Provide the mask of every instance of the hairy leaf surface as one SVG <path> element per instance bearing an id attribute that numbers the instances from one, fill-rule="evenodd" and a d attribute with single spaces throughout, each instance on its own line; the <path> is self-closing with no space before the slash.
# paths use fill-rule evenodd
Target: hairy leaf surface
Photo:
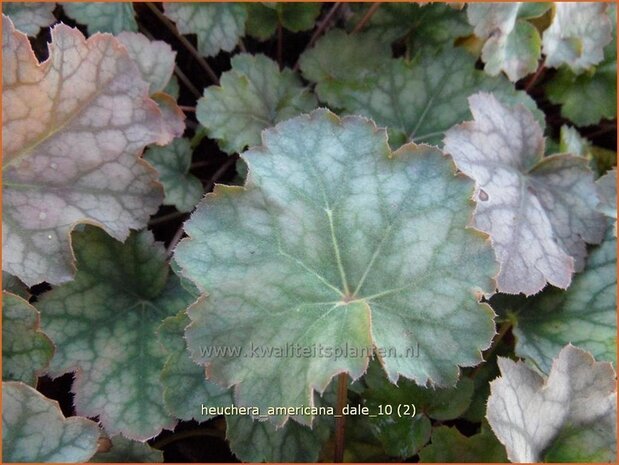
<path id="1" fill-rule="evenodd" d="M 51 3 L 29 2 L 3 2 L 2 7 L 2 12 L 10 18 L 17 29 L 25 33 L 29 36 L 35 37 L 39 33 L 40 29 L 48 26 L 57 21 L 53 14 L 56 4 L 52 2 Z"/>
<path id="2" fill-rule="evenodd" d="M 536 293 L 548 282 L 560 288 L 568 288 L 574 270 L 582 270 L 586 253 L 585 243 L 600 243 L 604 235 L 606 221 L 595 209 L 597 197 L 593 176 L 586 158 L 566 154 L 543 157 L 544 143 L 542 131 L 530 111 L 519 105 L 513 108 L 506 107 L 492 95 L 481 93 L 469 98 L 473 120 L 450 129 L 445 136 L 445 150 L 453 156 L 458 168 L 477 181 L 477 205 L 474 218 L 474 226 L 490 234 L 501 268 L 497 283 L 499 291 L 514 294 L 522 292 L 528 295 Z"/>
<path id="3" fill-rule="evenodd" d="M 263 145 L 242 155 L 251 169 L 245 187 L 219 186 L 204 199 L 185 226 L 188 237 L 177 246 L 175 257 L 183 273 L 209 294 L 188 309 L 192 322 L 186 333 L 193 359 L 207 366 L 208 375 L 224 386 L 236 385 L 235 398 L 238 404 L 262 407 L 312 405 L 312 391 L 322 392 L 336 373 L 348 372 L 354 380 L 365 372 L 370 354 L 380 349 L 383 366 L 392 382 L 402 375 L 422 384 L 455 385 L 459 366 L 477 365 L 494 332 L 491 309 L 478 303 L 474 294 L 492 287 L 496 266 L 487 240 L 475 231 L 465 228 L 471 212 L 472 183 L 463 176 L 455 176 L 451 162 L 435 148 L 411 144 L 391 153 L 385 132 L 361 117 L 341 119 L 324 109 L 286 121 L 263 133 Z M 306 350 L 320 346 L 333 353 L 344 350 L 345 356 L 285 357 L 286 364 L 271 351 L 286 348 L 289 343 Z M 240 349 L 246 356 L 230 353 L 207 355 L 214 348 Z M 418 345 L 419 357 L 406 356 L 407 350 Z M 281 425 L 288 418 L 273 419 Z"/>
<path id="4" fill-rule="evenodd" d="M 49 364 L 54 352 L 54 346 L 52 342 L 39 328 L 39 312 L 23 298 L 9 292 L 3 291 L 2 296 L 2 379 L 6 381 L 21 381 L 32 386 L 36 385 L 37 376 L 41 374 Z"/>
<path id="5" fill-rule="evenodd" d="M 516 81 L 536 70 L 541 53 L 541 39 L 538 31 L 527 19 L 541 16 L 552 5 L 548 3 L 538 3 L 506 2 L 504 3 L 470 3 L 467 8 L 467 14 L 470 24 L 475 27 L 474 31 L 476 35 L 485 41 L 482 51 L 482 59 L 485 64 L 485 71 L 492 76 L 504 71 L 511 81 Z"/>
<path id="6" fill-rule="evenodd" d="M 172 138 L 164 129 L 161 113 L 147 94 L 147 85 L 122 45 L 112 36 L 98 34 L 86 40 L 80 32 L 61 24 L 51 29 L 50 59 L 41 64 L 37 62 L 25 35 L 16 31 L 8 18 L 3 17 L 3 216 L 3 269 L 17 276 L 30 286 L 45 280 L 55 285 L 70 280 L 74 271 L 69 235 L 75 224 L 85 222 L 100 225 L 115 238 L 125 240 L 130 229 L 142 227 L 161 202 L 161 190 L 155 179 L 155 171 L 137 156 L 144 146 L 155 142 L 165 144 Z"/>
<path id="7" fill-rule="evenodd" d="M 131 439 L 144 440 L 156 435 L 164 428 L 172 428 L 176 421 L 165 411 L 163 403 L 163 389 L 159 380 L 166 356 L 156 337 L 156 330 L 164 318 L 174 315 L 194 300 L 182 287 L 165 262 L 165 252 L 162 245 L 154 242 L 150 232 L 133 233 L 123 245 L 96 228 L 88 226 L 84 231 L 73 233 L 73 241 L 79 269 L 73 282 L 56 288 L 41 297 L 39 305 L 42 316 L 42 326 L 57 345 L 57 351 L 52 360 L 49 372 L 53 377 L 69 372 L 76 372 L 73 387 L 76 411 L 83 416 L 97 417 L 110 436 L 120 433 Z"/>
<path id="8" fill-rule="evenodd" d="M 565 64 L 578 73 L 601 62 L 604 57 L 603 50 L 605 46 L 611 42 L 612 23 L 607 13 L 608 4 L 601 2 L 556 2 L 554 6 L 555 10 L 553 21 L 548 29 L 543 33 L 543 51 L 546 56 L 545 65 L 551 67 L 556 67 Z"/>
<path id="9" fill-rule="evenodd" d="M 558 439 L 563 443 L 563 459 L 569 462 L 590 454 L 603 453 L 594 457 L 599 461 L 615 462 L 616 452 L 616 396 L 615 373 L 610 363 L 596 362 L 590 354 L 569 344 L 560 353 L 553 363 L 549 376 L 545 379 L 521 362 L 515 362 L 506 358 L 498 358 L 502 376 L 491 383 L 491 394 L 488 401 L 487 418 L 498 439 L 506 446 L 508 459 L 513 462 L 540 462 L 543 458 L 543 452 Z M 586 435 L 588 440 L 570 444 L 561 439 L 566 434 L 575 432 Z M 570 446 L 574 455 L 567 456 L 565 446 Z"/>
<path id="10" fill-rule="evenodd" d="M 57 402 L 47 398 L 31 387 L 20 382 L 2 382 L 2 389 L 2 441 L 3 463 L 18 462 L 85 462 L 96 452 L 100 431 L 96 423 L 85 418 L 73 417 L 65 419 Z"/>
<path id="11" fill-rule="evenodd" d="M 164 14 L 175 22 L 180 33 L 185 34 L 196 34 L 197 38 L 198 51 L 204 56 L 215 56 L 221 51 L 230 51 L 235 48 L 239 40 L 245 34 L 245 24 L 247 17 L 247 12 L 244 5 L 237 3 L 171 3 L 163 2 Z"/>
<path id="12" fill-rule="evenodd" d="M 179 137 L 163 148 L 154 146 L 147 149 L 144 156 L 158 171 L 164 188 L 164 204 L 173 205 L 181 212 L 191 211 L 199 201 L 204 192 L 200 180 L 189 172 L 192 159 L 192 151 L 189 140 Z"/>
<path id="13" fill-rule="evenodd" d="M 108 32 L 114 34 L 118 34 L 124 31 L 137 31 L 138 27 L 135 17 L 135 11 L 131 2 L 67 2 L 62 3 L 63 9 L 68 16 L 74 19 L 78 22 L 87 26 L 89 34 L 93 34 L 96 32 Z"/>
<path id="14" fill-rule="evenodd" d="M 289 69 L 279 70 L 278 65 L 269 58 L 263 55 L 238 54 L 231 59 L 232 69 L 222 74 L 220 86 L 211 86 L 206 89 L 203 97 L 198 100 L 196 115 L 198 120 L 207 130 L 209 137 L 216 139 L 221 149 L 228 153 L 240 152 L 246 147 L 260 144 L 260 132 L 274 124 L 302 113 L 312 111 L 316 106 L 316 101 L 312 93 L 305 87 L 297 76 Z"/>

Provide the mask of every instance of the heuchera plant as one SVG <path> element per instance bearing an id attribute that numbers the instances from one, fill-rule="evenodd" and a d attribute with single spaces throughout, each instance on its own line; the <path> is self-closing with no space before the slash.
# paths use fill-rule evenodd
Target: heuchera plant
<path id="1" fill-rule="evenodd" d="M 4 462 L 383 461 L 456 462 L 616 462 L 616 8 L 608 3 L 373 3 L 70 3 L 3 3 L 2 194 L 2 429 Z"/>

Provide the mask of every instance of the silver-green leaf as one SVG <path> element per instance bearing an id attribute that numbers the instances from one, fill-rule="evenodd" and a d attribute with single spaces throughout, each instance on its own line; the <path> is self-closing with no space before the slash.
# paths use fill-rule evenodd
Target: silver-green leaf
<path id="1" fill-rule="evenodd" d="M 232 70 L 222 73 L 220 86 L 212 86 L 205 89 L 204 96 L 197 101 L 196 118 L 207 130 L 209 137 L 216 139 L 221 149 L 228 153 L 240 152 L 247 147 L 259 144 L 261 131 L 279 122 L 305 112 L 313 110 L 316 106 L 315 97 L 302 83 L 298 77 L 289 69 L 279 70 L 277 63 L 263 55 L 237 54 L 231 60 Z"/>
<path id="2" fill-rule="evenodd" d="M 477 302 L 481 290 L 492 288 L 497 266 L 485 235 L 466 228 L 471 212 L 472 182 L 454 172 L 452 162 L 434 147 L 410 144 L 392 153 L 384 131 L 362 117 L 340 118 L 323 109 L 292 119 L 263 132 L 263 145 L 242 154 L 250 169 L 245 187 L 219 186 L 203 200 L 184 227 L 189 237 L 180 243 L 174 255 L 184 274 L 208 294 L 187 310 L 192 321 L 185 334 L 194 360 L 206 366 L 209 377 L 225 386 L 235 385 L 236 403 L 258 407 L 311 405 L 314 391 L 322 392 L 336 373 L 348 372 L 354 380 L 363 374 L 373 353 L 378 350 L 389 379 L 394 383 L 401 374 L 421 384 L 454 385 L 458 377 L 458 366 L 475 366 L 494 334 L 493 311 Z M 285 365 L 276 354 L 293 353 L 297 346 L 304 350 L 345 351 L 343 356 L 287 357 Z M 271 419 L 279 425 L 287 421 L 288 414 Z M 294 414 L 296 421 L 309 422 L 307 417 Z M 417 348 L 418 356 L 409 353 L 409 348 Z"/>
<path id="3" fill-rule="evenodd" d="M 189 172 L 192 160 L 192 148 L 189 140 L 184 138 L 177 138 L 168 145 L 163 147 L 152 146 L 148 148 L 144 155 L 144 159 L 151 163 L 159 173 L 159 179 L 164 189 L 164 204 L 174 206 L 181 212 L 190 212 L 203 196 L 204 190 L 200 180 Z"/>
<path id="4" fill-rule="evenodd" d="M 165 15 L 175 22 L 180 34 L 196 34 L 198 50 L 202 55 L 207 57 L 217 55 L 221 50 L 229 52 L 235 48 L 240 38 L 244 35 L 247 12 L 243 4 L 235 3 L 170 3 L 164 2 L 163 6 Z"/>
<path id="5" fill-rule="evenodd" d="M 93 456 L 97 449 L 97 442 L 100 436 L 100 430 L 96 423 L 85 418 L 77 417 L 65 418 L 57 402 L 47 398 L 31 387 L 20 382 L 2 382 L 2 452 L 3 463 L 22 462 L 85 462 Z"/>
<path id="6" fill-rule="evenodd" d="M 155 243 L 150 232 L 133 233 L 123 244 L 106 235 L 102 230 L 88 226 L 81 232 L 74 232 L 72 236 L 78 270 L 74 281 L 42 295 L 38 304 L 42 315 L 42 326 L 58 346 L 48 372 L 54 377 L 69 372 L 76 372 L 73 387 L 75 408 L 78 414 L 91 417 L 97 417 L 109 435 L 121 433 L 130 439 L 143 440 L 156 436 L 163 428 L 172 428 L 177 421 L 165 410 L 160 374 L 167 356 L 156 338 L 156 330 L 164 318 L 178 313 L 193 301 L 191 295 L 184 290 L 175 276 L 170 274 L 162 244 Z"/>
<path id="7" fill-rule="evenodd" d="M 66 2 L 62 4 L 64 12 L 70 17 L 82 24 L 86 25 L 89 33 L 93 34 L 97 32 L 108 32 L 114 34 L 118 34 L 124 31 L 130 31 L 134 32 L 138 30 L 138 26 L 135 17 L 135 11 L 131 2 Z"/>
<path id="8" fill-rule="evenodd" d="M 54 353 L 54 345 L 47 335 L 39 330 L 39 312 L 23 298 L 9 292 L 3 291 L 2 296 L 2 379 L 6 381 L 21 381 L 32 386 L 36 385 L 37 376 L 41 375 L 47 367 Z"/>

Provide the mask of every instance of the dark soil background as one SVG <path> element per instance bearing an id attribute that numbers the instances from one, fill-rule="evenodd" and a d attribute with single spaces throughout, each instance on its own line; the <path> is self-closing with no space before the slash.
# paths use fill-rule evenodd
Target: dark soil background
<path id="1" fill-rule="evenodd" d="M 225 420 L 220 417 L 200 424 L 196 422 L 179 422 L 174 432 L 165 431 L 148 443 L 164 451 L 165 462 L 238 462 L 236 458 L 230 451 L 225 440 Z M 177 65 L 200 93 L 207 87 L 215 84 L 203 70 L 179 40 L 144 3 L 134 3 L 141 33 L 168 42 L 177 53 Z M 214 183 L 232 183 L 237 176 L 235 165 L 236 157 L 231 157 L 219 150 L 216 142 L 205 137 L 194 152 L 191 172 L 201 180 L 206 188 L 211 189 Z M 549 135 L 558 140 L 561 125 L 570 123 L 560 116 L 560 106 L 551 104 L 544 96 L 543 85 L 554 74 L 555 70 L 544 70 L 536 79 L 529 92 L 546 115 Z M 37 388 L 46 396 L 59 402 L 65 416 L 75 415 L 71 390 L 73 376 L 69 373 L 54 380 L 47 377 L 40 378 Z M 153 231 L 156 239 L 169 244 L 176 236 L 189 214 L 180 214 L 174 207 L 162 206 L 149 225 Z M 299 56 L 306 48 L 316 30 L 294 33 L 284 30 L 282 38 L 282 65 L 293 68 Z M 616 120 L 610 121 L 605 120 L 598 125 L 577 129 L 595 145 L 616 151 Z M 276 35 L 263 43 L 247 36 L 242 39 L 247 53 L 264 53 L 277 61 L 278 41 Z M 230 58 L 238 49 L 231 54 L 223 52 L 206 60 L 217 76 L 230 69 Z M 45 28 L 31 41 L 36 54 L 41 61 L 47 57 L 47 44 L 50 39 L 49 29 Z M 179 106 L 195 107 L 197 98 L 179 79 L 180 89 Z M 477 425 L 470 424 L 463 420 L 444 423 L 456 427 L 463 433 L 468 435 L 476 433 Z M 187 125 L 185 136 L 193 137 L 198 125 L 193 111 L 186 111 Z M 63 13 L 59 5 L 54 12 L 58 20 L 75 27 L 87 34 L 86 28 L 78 24 Z M 344 25 L 344 13 L 347 5 L 341 5 L 326 29 Z M 317 25 L 333 7 L 334 3 L 324 3 Z M 34 297 L 49 289 L 49 285 L 43 284 L 31 289 Z M 403 53 L 403 45 L 396 43 L 393 47 L 395 57 Z M 529 84 L 530 76 L 517 83 L 517 87 L 522 89 Z M 504 341 L 511 345 L 512 336 L 508 333 Z M 186 36 L 195 47 L 195 36 Z M 161 3 L 154 3 L 157 7 L 161 9 Z"/>

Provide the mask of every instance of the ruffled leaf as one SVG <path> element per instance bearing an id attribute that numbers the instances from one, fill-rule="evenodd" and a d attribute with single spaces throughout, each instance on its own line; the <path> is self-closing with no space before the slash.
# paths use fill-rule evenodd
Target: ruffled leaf
<path id="1" fill-rule="evenodd" d="M 53 11 L 57 5 L 53 2 L 48 3 L 30 2 L 3 2 L 2 8 L 2 12 L 10 18 L 16 29 L 25 33 L 29 36 L 35 37 L 39 32 L 41 28 L 48 27 L 56 21 Z"/>
<path id="2" fill-rule="evenodd" d="M 468 21 L 475 27 L 475 34 L 485 41 L 482 51 L 482 59 L 485 64 L 485 71 L 491 75 L 496 75 L 503 71 L 511 81 L 516 81 L 536 70 L 541 53 L 541 39 L 536 27 L 525 20 L 541 16 L 552 5 L 548 3 L 529 4 L 518 2 L 511 3 L 473 3 L 468 5 L 467 10 Z"/>
<path id="3" fill-rule="evenodd" d="M 276 63 L 264 55 L 238 54 L 231 59 L 232 69 L 222 74 L 220 86 L 212 86 L 206 89 L 203 97 L 199 99 L 196 114 L 198 120 L 207 130 L 209 137 L 215 138 L 222 150 L 228 153 L 240 152 L 248 146 L 260 144 L 260 132 L 268 127 L 302 113 L 310 111 L 316 107 L 315 98 L 290 69 L 280 71 Z"/>
<path id="4" fill-rule="evenodd" d="M 155 171 L 137 156 L 150 143 L 167 143 L 172 135 L 164 131 L 161 112 L 147 94 L 147 85 L 123 46 L 114 37 L 98 34 L 86 40 L 80 32 L 61 24 L 51 29 L 50 59 L 39 65 L 25 35 L 16 31 L 8 18 L 3 17 L 3 189 L 3 269 L 17 276 L 30 286 L 45 280 L 55 285 L 72 279 L 74 268 L 69 235 L 75 224 L 85 222 L 101 225 L 113 237 L 124 241 L 131 228 L 142 227 L 161 202 L 161 189 L 155 180 Z"/>
<path id="5" fill-rule="evenodd" d="M 23 298 L 3 290 L 2 300 L 2 379 L 6 381 L 21 381 L 32 386 L 36 385 L 37 376 L 43 373 L 49 364 L 54 352 L 54 345 L 47 335 L 39 330 L 39 312 Z"/>
<path id="6" fill-rule="evenodd" d="M 247 17 L 247 12 L 244 5 L 236 3 L 168 3 L 164 2 L 163 6 L 165 15 L 175 22 L 180 34 L 196 34 L 197 38 L 198 51 L 204 56 L 213 56 L 218 54 L 221 50 L 229 52 L 235 48 L 239 40 L 245 34 L 245 24 Z"/>
<path id="7" fill-rule="evenodd" d="M 191 211 L 201 198 L 204 192 L 202 185 L 199 179 L 189 173 L 192 159 L 192 151 L 189 140 L 180 138 L 164 147 L 150 147 L 143 157 L 152 164 L 159 173 L 161 182 L 164 188 L 164 204 L 174 206 L 181 212 Z"/>
<path id="8" fill-rule="evenodd" d="M 550 450 L 553 457 L 559 457 L 568 462 L 576 461 L 584 457 L 601 462 L 614 462 L 616 458 L 616 390 L 615 373 L 610 363 L 596 362 L 590 354 L 569 344 L 560 353 L 553 363 L 549 376 L 545 379 L 521 362 L 515 362 L 506 358 L 498 359 L 502 376 L 491 383 L 491 394 L 488 401 L 487 418 L 498 439 L 505 445 L 509 460 L 513 462 L 539 462 L 543 460 L 545 451 Z M 573 443 L 565 440 L 566 436 L 582 439 Z"/>
<path id="9" fill-rule="evenodd" d="M 611 21 L 607 13 L 608 4 L 601 2 L 557 2 L 554 4 L 555 12 L 553 20 L 549 28 L 543 33 L 543 51 L 546 56 L 545 65 L 551 67 L 558 67 L 564 63 L 574 72 L 579 73 L 601 62 L 604 57 L 603 48 L 613 40 L 611 35 L 612 27 Z"/>
<path id="10" fill-rule="evenodd" d="M 62 4 L 64 12 L 79 23 L 86 25 L 90 35 L 96 32 L 108 32 L 114 34 L 118 34 L 124 31 L 137 31 L 138 27 L 135 17 L 135 11 L 131 2 L 90 2 L 86 3 L 78 2 L 66 2 Z"/>
<path id="11" fill-rule="evenodd" d="M 225 386 L 235 385 L 236 403 L 260 407 L 311 405 L 313 391 L 322 392 L 336 373 L 348 372 L 354 380 L 365 372 L 370 355 L 379 349 L 384 367 L 392 383 L 402 375 L 423 384 L 454 385 L 458 377 L 458 366 L 471 366 L 480 362 L 480 350 L 488 346 L 494 332 L 491 310 L 477 302 L 475 289 L 492 287 L 496 266 L 488 243 L 481 234 L 465 228 L 471 212 L 472 183 L 464 177 L 455 175 L 450 161 L 434 148 L 411 144 L 391 153 L 385 132 L 361 117 L 340 119 L 328 111 L 318 110 L 309 115 L 291 119 L 263 133 L 263 145 L 242 155 L 250 169 L 246 187 L 219 186 L 203 200 L 184 227 L 190 238 L 181 241 L 174 255 L 184 274 L 209 294 L 188 309 L 192 322 L 186 332 L 189 348 L 196 362 L 206 365 L 210 378 Z M 309 348 L 322 346 L 331 351 L 342 350 L 349 356 L 332 358 L 316 356 L 287 358 L 284 372 L 279 358 L 268 355 L 274 350 L 287 350 L 288 344 Z M 419 346 L 419 357 L 406 357 L 407 349 Z M 287 420 L 286 416 L 271 418 L 280 425 Z M 298 421 L 307 422 L 307 417 L 294 416 Z"/>
<path id="12" fill-rule="evenodd" d="M 97 442 L 100 436 L 100 430 L 96 423 L 85 418 L 75 417 L 65 418 L 57 402 L 46 398 L 36 390 L 25 384 L 18 382 L 2 382 L 2 389 L 2 441 L 3 463 L 18 462 L 84 462 L 91 458 L 97 449 Z"/>
<path id="13" fill-rule="evenodd" d="M 445 150 L 453 156 L 458 168 L 478 182 L 475 197 L 478 201 L 473 223 L 475 227 L 490 234 L 501 268 L 497 281 L 499 291 L 514 294 L 522 292 L 528 295 L 539 292 L 547 282 L 564 289 L 570 284 L 574 270 L 582 270 L 586 253 L 585 243 L 600 243 L 606 227 L 604 218 L 595 210 L 597 196 L 592 173 L 585 158 L 566 154 L 544 157 L 544 140 L 541 129 L 527 109 L 520 105 L 513 108 L 506 107 L 492 95 L 479 93 L 469 99 L 474 120 L 450 129 L 445 136 Z"/>
<path id="14" fill-rule="evenodd" d="M 91 417 L 97 416 L 109 435 L 121 433 L 131 439 L 144 440 L 155 436 L 164 428 L 173 428 L 176 420 L 164 410 L 163 387 L 160 382 L 160 374 L 167 356 L 156 338 L 156 330 L 164 318 L 178 313 L 193 301 L 174 275 L 170 275 L 162 244 L 154 242 L 150 232 L 137 233 L 130 236 L 123 245 L 100 230 L 89 226 L 82 232 L 72 234 L 78 268 L 74 282 L 56 288 L 40 297 L 39 306 L 42 316 L 42 326 L 58 346 L 49 370 L 50 375 L 55 377 L 68 372 L 76 372 L 72 390 L 75 394 L 75 407 L 78 414 Z"/>

